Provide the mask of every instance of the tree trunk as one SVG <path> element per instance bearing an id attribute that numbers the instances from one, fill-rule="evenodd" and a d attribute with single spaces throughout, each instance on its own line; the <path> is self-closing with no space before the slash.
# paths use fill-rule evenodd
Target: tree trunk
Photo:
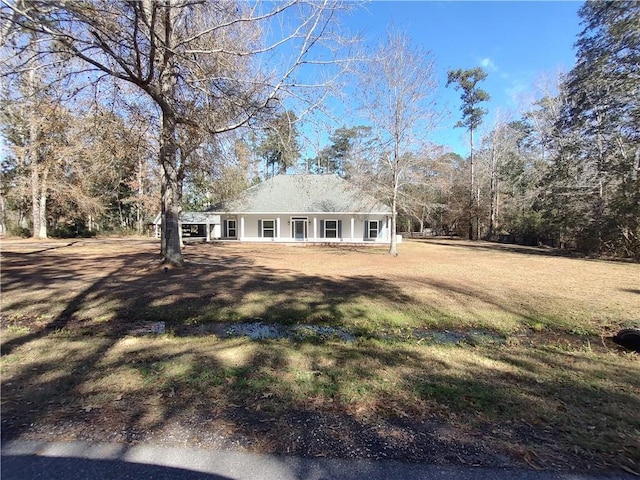
<path id="1" fill-rule="evenodd" d="M 180 205 L 182 205 L 183 191 L 184 176 L 184 172 L 181 168 L 178 173 L 177 188 L 178 197 L 180 200 Z M 185 247 L 183 235 L 182 224 L 179 218 L 178 229 L 180 245 L 181 249 Z M 184 165 L 184 162 L 181 163 Z M 180 211 L 181 214 L 181 208 Z"/>
<path id="2" fill-rule="evenodd" d="M 500 189 L 501 185 L 500 178 L 496 176 L 495 195 L 495 217 L 494 228 L 498 231 L 501 224 L 500 217 Z"/>
<path id="3" fill-rule="evenodd" d="M 31 183 L 31 203 L 32 225 L 32 237 L 37 239 L 46 238 L 46 221 L 44 226 L 42 224 L 46 214 L 40 210 L 46 207 L 46 196 L 44 204 L 41 200 L 41 194 L 43 190 L 41 183 L 42 181 L 42 158 L 40 158 L 40 153 L 38 144 L 40 133 L 38 125 L 39 119 L 36 114 L 37 110 L 36 66 L 32 59 L 27 65 L 29 68 L 26 80 L 27 84 L 27 91 L 30 98 L 25 114 L 27 115 L 29 127 L 29 137 L 26 151 L 26 155 L 30 169 Z M 37 53 L 35 50 L 35 34 L 31 38 L 32 42 L 29 49 L 32 58 L 36 58 Z M 44 237 L 42 236 L 43 232 L 44 227 Z"/>
<path id="4" fill-rule="evenodd" d="M 32 218 L 32 229 L 31 236 L 36 239 L 39 238 L 40 230 L 40 220 L 41 218 L 39 210 L 40 206 L 39 197 L 39 166 L 36 160 L 35 152 L 33 146 L 31 148 L 32 151 L 30 155 L 31 157 L 30 165 L 31 175 L 31 196 Z"/>
<path id="5" fill-rule="evenodd" d="M 164 30 L 163 35 L 166 43 L 162 61 L 165 68 L 160 78 L 160 90 L 158 100 L 162 110 L 162 120 L 160 138 L 160 163 L 162 167 L 162 238 L 161 246 L 164 259 L 164 263 L 179 266 L 185 266 L 181 251 L 180 220 L 182 196 L 179 183 L 177 149 L 177 124 L 175 102 L 178 71 L 173 50 L 173 30 L 176 12 L 172 8 L 173 2 L 168 0 L 169 7 L 164 11 L 164 18 L 162 22 Z"/>
<path id="6" fill-rule="evenodd" d="M 117 197 L 118 203 L 119 222 L 120 228 L 124 229 L 125 228 L 125 224 L 124 217 L 122 209 L 122 201 L 120 198 L 119 192 L 118 195 L 118 199 Z"/>
<path id="7" fill-rule="evenodd" d="M 391 223 L 390 228 L 390 245 L 389 254 L 392 256 L 398 256 L 397 245 L 396 229 L 397 215 L 397 204 L 398 182 L 399 182 L 398 175 L 396 171 L 394 171 L 393 176 L 393 182 L 392 207 Z"/>
<path id="8" fill-rule="evenodd" d="M 46 211 L 47 191 L 47 173 L 46 169 L 41 170 L 41 163 L 38 157 L 38 153 L 33 145 L 33 141 L 31 149 L 31 185 L 32 207 L 32 237 L 38 239 L 47 239 Z"/>
<path id="9" fill-rule="evenodd" d="M 482 238 L 481 233 L 480 210 L 481 187 L 478 184 L 476 199 L 476 203 L 474 212 L 475 214 L 475 219 L 476 231 L 475 240 Z"/>
<path id="10" fill-rule="evenodd" d="M 493 237 L 496 225 L 497 205 L 497 193 L 496 189 L 497 185 L 497 174 L 495 148 L 495 142 L 492 142 L 491 156 L 490 191 L 490 209 L 489 228 L 487 236 L 489 240 Z"/>
<path id="11" fill-rule="evenodd" d="M 473 130 L 471 127 L 470 132 L 470 187 L 469 210 L 469 240 L 474 240 L 475 239 L 474 235 L 475 231 L 474 226 L 474 221 L 476 220 L 474 211 L 476 202 L 475 201 L 474 174 L 474 153 Z"/>
<path id="12" fill-rule="evenodd" d="M 46 219 L 46 178 L 42 163 L 38 146 L 38 142 L 39 132 L 37 123 L 38 121 L 35 117 L 35 112 L 30 112 L 29 124 L 30 124 L 28 153 L 31 177 L 32 237 L 38 239 L 42 239 L 47 238 Z M 34 83 L 34 70 L 29 71 L 29 84 L 32 90 L 35 90 Z"/>
<path id="13" fill-rule="evenodd" d="M 165 256 L 167 249 L 167 245 L 165 232 L 166 228 L 166 220 L 165 193 L 167 189 L 166 186 L 166 178 L 164 174 L 161 177 L 161 229 L 160 233 L 161 245 L 161 255 Z"/>
<path id="14" fill-rule="evenodd" d="M 392 212 L 390 226 L 390 245 L 389 254 L 392 256 L 398 256 L 397 245 L 396 229 L 397 215 L 395 205 L 395 200 L 392 208 Z"/>
<path id="15" fill-rule="evenodd" d="M 142 207 L 142 198 L 144 193 L 143 184 L 143 163 L 142 158 L 139 158 L 138 163 L 138 170 L 137 175 L 138 187 L 137 191 L 138 197 L 136 204 L 136 215 L 137 233 L 142 236 L 143 232 L 143 228 Z"/>
<path id="16" fill-rule="evenodd" d="M 48 168 L 44 168 L 40 179 L 41 183 L 40 184 L 39 207 L 38 211 L 40 216 L 39 223 L 39 231 L 38 238 L 42 239 L 46 239 L 48 234 L 47 230 L 46 211 L 48 183 Z"/>
<path id="17" fill-rule="evenodd" d="M 163 112 L 160 153 L 162 169 L 162 251 L 164 262 L 178 266 L 184 266 L 180 245 L 179 219 L 181 211 L 181 203 L 178 174 L 176 167 L 176 157 L 177 153 L 176 142 L 176 119 L 171 113 Z"/>
<path id="18" fill-rule="evenodd" d="M 7 232 L 6 219 L 6 207 L 3 190 L 0 186 L 0 236 L 4 236 Z"/>

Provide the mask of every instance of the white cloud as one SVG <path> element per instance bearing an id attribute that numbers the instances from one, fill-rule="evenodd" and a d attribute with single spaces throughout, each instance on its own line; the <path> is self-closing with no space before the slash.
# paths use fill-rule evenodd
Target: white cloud
<path id="1" fill-rule="evenodd" d="M 529 84 L 523 81 L 513 81 L 510 86 L 505 89 L 505 93 L 511 105 L 519 105 L 523 102 L 523 98 L 530 88 Z"/>
<path id="2" fill-rule="evenodd" d="M 496 71 L 499 69 L 498 68 L 494 62 L 490 57 L 485 57 L 480 60 L 480 66 L 489 71 Z"/>

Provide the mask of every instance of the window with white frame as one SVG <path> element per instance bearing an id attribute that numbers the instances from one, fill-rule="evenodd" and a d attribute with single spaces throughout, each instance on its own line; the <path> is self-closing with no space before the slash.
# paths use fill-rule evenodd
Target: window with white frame
<path id="1" fill-rule="evenodd" d="M 275 221 L 273 220 L 262 220 L 262 237 L 269 238 L 274 238 L 275 236 Z"/>
<path id="2" fill-rule="evenodd" d="M 324 225 L 324 238 L 338 238 L 338 221 L 336 220 L 325 220 Z"/>
<path id="3" fill-rule="evenodd" d="M 367 237 L 370 238 L 376 238 L 378 237 L 379 225 L 379 221 L 375 220 L 369 220 L 368 223 Z"/>

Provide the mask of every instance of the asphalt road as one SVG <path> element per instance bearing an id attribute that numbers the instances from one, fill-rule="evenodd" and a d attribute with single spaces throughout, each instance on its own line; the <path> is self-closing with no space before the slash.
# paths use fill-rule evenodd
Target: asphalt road
<path id="1" fill-rule="evenodd" d="M 625 480 L 636 478 L 626 474 L 594 475 L 507 469 L 495 469 L 417 464 L 388 461 L 381 462 L 344 460 L 321 458 L 316 459 L 256 455 L 242 452 L 160 447 L 151 445 L 128 446 L 120 444 L 88 444 L 80 442 L 60 443 L 13 441 L 3 443 L 0 470 L 2 480 L 52 479 L 77 480 L 83 479 L 120 480 L 170 480 L 174 479 L 187 480 L 361 480 L 419 480 L 493 480 L 594 480 L 598 479 Z"/>

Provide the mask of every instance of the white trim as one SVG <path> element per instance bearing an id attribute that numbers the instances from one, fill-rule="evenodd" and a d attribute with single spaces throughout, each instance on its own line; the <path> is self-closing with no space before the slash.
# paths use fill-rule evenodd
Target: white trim
<path id="1" fill-rule="evenodd" d="M 381 220 L 367 220 L 366 225 L 366 238 L 371 239 L 378 239 L 381 228 Z M 371 231 L 371 225 L 374 221 L 376 224 L 376 234 L 377 235 L 373 236 L 370 235 Z"/>
<path id="2" fill-rule="evenodd" d="M 238 238 L 238 224 L 237 219 L 233 218 L 223 219 L 223 226 L 224 230 L 223 234 L 224 238 L 234 239 Z M 228 226 L 230 222 L 234 222 L 234 226 L 232 228 Z M 234 235 L 229 235 L 229 234 L 230 229 L 234 231 Z"/>
<path id="3" fill-rule="evenodd" d="M 256 212 L 246 211 L 242 212 L 238 211 L 220 211 L 218 212 L 210 212 L 219 215 L 290 215 L 308 216 L 317 215 L 348 215 L 365 216 L 378 215 L 385 216 L 391 214 L 387 211 L 381 211 L 377 212 L 373 211 L 344 211 L 346 212 L 332 211 L 305 212 L 279 211 L 275 212 L 271 211 L 264 211 Z"/>
<path id="4" fill-rule="evenodd" d="M 337 219 L 324 219 L 324 224 L 323 239 L 339 239 L 341 238 L 339 234 L 339 220 Z M 327 223 L 330 222 L 335 222 L 336 226 L 335 226 L 335 237 L 327 237 Z M 332 231 L 334 230 L 334 229 L 328 229 Z"/>
<path id="5" fill-rule="evenodd" d="M 297 241 L 307 241 L 309 238 L 309 218 L 306 216 L 290 216 L 288 223 L 290 227 L 289 232 L 290 238 Z M 303 234 L 302 239 L 297 239 L 295 231 L 295 222 L 303 222 Z"/>
<path id="6" fill-rule="evenodd" d="M 261 230 L 259 231 L 260 237 L 261 238 L 268 239 L 272 239 L 277 238 L 276 235 L 277 230 L 276 229 L 276 219 L 272 219 L 266 218 L 268 219 L 259 219 L 261 223 Z M 273 222 L 273 227 L 266 229 L 269 230 L 273 230 L 273 234 L 270 238 L 264 234 L 265 230 L 265 222 Z"/>
<path id="7" fill-rule="evenodd" d="M 271 243 L 294 244 L 327 244 L 332 243 L 344 245 L 348 244 L 369 245 L 381 245 L 387 243 L 380 240 L 376 241 L 365 241 L 356 239 L 352 240 L 348 238 L 320 238 L 313 240 L 309 239 L 304 242 L 287 237 L 280 238 L 262 237 L 245 237 L 241 242 L 250 243 Z M 226 241 L 229 239 L 220 239 Z"/>

